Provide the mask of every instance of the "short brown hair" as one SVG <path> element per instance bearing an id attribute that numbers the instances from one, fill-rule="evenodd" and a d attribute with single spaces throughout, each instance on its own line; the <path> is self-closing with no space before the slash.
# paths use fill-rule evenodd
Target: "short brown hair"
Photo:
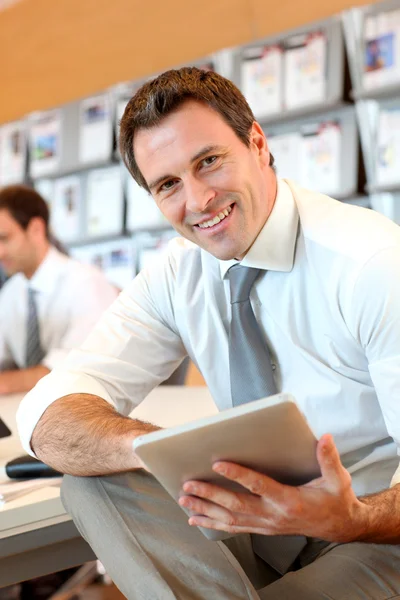
<path id="1" fill-rule="evenodd" d="M 19 225 L 26 230 L 32 218 L 39 217 L 44 221 L 46 230 L 46 237 L 49 238 L 49 210 L 46 202 L 39 193 L 32 188 L 25 185 L 12 185 L 0 189 L 0 210 L 7 210 Z"/>
<path id="2" fill-rule="evenodd" d="M 149 191 L 147 184 L 137 164 L 133 149 L 134 135 L 140 129 L 147 129 L 157 125 L 169 114 L 175 110 L 187 100 L 196 100 L 205 104 L 217 111 L 245 145 L 249 146 L 250 131 L 255 118 L 251 109 L 242 93 L 231 81 L 212 71 L 206 71 L 193 67 L 185 67 L 180 69 L 167 71 L 156 78 L 144 84 L 132 98 L 127 105 L 120 123 L 119 147 L 121 155 L 130 173 L 139 185 Z M 274 159 L 271 154 L 270 161 L 270 167 L 274 165 Z"/>

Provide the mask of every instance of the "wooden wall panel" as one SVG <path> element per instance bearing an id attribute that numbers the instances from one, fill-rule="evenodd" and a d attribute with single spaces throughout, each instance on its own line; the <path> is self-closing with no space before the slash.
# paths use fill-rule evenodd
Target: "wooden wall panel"
<path id="1" fill-rule="evenodd" d="M 191 2 L 176 0 L 145 2 L 137 0 L 26 0 L 0 14 L 0 122 L 12 119 L 33 110 L 55 106 L 102 89 L 111 84 L 153 73 L 186 60 L 199 59 L 211 50 L 243 42 L 250 38 L 249 9 L 247 0 L 216 0 L 212 2 Z"/>
<path id="2" fill-rule="evenodd" d="M 0 123 L 17 118 L 31 111 L 56 106 L 100 90 L 120 81 L 135 79 L 181 63 L 200 58 L 215 50 L 239 44 L 331 15 L 353 4 L 360 4 L 362 0 L 282 0 L 269 2 L 265 0 L 214 0 L 210 2 L 199 2 L 195 0 L 153 0 L 146 3 L 141 0 L 23 0 L 0 13 Z"/>
<path id="3" fill-rule="evenodd" d="M 359 6 L 367 4 L 367 0 L 326 0 L 324 3 L 319 0 L 274 0 L 269 2 L 264 0 L 249 0 L 251 5 L 251 9 L 254 26 L 253 30 L 255 38 L 269 35 L 294 28 L 314 21 L 321 20 L 338 13 L 353 6 Z"/>

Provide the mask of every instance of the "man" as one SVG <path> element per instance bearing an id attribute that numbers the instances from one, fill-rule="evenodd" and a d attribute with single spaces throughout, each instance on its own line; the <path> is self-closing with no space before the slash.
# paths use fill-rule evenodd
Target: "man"
<path id="1" fill-rule="evenodd" d="M 121 122 L 120 150 L 134 179 L 148 190 L 172 226 L 186 239 L 173 242 L 162 263 L 140 274 L 98 324 L 83 346 L 25 397 L 17 416 L 24 447 L 71 477 L 64 478 L 64 500 L 79 529 L 127 598 L 191 598 L 220 600 L 230 598 L 294 599 L 394 598 L 400 591 L 400 515 L 396 508 L 400 499 L 397 448 L 400 442 L 400 357 L 400 232 L 396 225 L 374 212 L 345 205 L 276 178 L 265 136 L 241 93 L 228 81 L 215 73 L 186 68 L 165 73 L 144 85 L 130 101 Z M 187 353 L 196 362 L 220 410 L 259 397 L 265 389 L 292 392 L 319 439 L 317 453 L 323 477 L 302 487 L 289 487 L 234 464 L 215 463 L 215 470 L 241 483 L 251 494 L 239 494 L 198 482 L 186 482 L 180 504 L 193 512 L 189 522 L 184 512 L 142 468 L 131 447 L 134 438 L 156 427 L 124 417 L 164 378 L 168 376 Z M 196 525 L 242 534 L 223 543 L 208 542 Z M 235 303 L 246 303 L 247 325 L 240 321 Z"/>
<path id="2" fill-rule="evenodd" d="M 16 185 L 0 189 L 0 263 L 10 278 L 0 292 L 0 359 L 1 363 L 0 382 L 0 395 L 28 391 L 45 375 L 61 361 L 72 347 L 80 345 L 103 312 L 117 297 L 116 289 L 108 283 L 101 272 L 76 262 L 58 251 L 51 243 L 49 237 L 49 212 L 46 202 L 35 190 L 22 185 Z"/>

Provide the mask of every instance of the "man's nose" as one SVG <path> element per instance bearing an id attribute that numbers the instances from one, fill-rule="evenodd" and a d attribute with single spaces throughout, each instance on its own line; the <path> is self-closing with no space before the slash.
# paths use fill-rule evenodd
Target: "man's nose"
<path id="1" fill-rule="evenodd" d="M 186 208 L 188 212 L 197 213 L 201 213 L 205 211 L 209 202 L 215 198 L 216 192 L 208 185 L 204 182 L 195 178 L 191 178 L 190 180 L 185 182 L 186 194 Z"/>

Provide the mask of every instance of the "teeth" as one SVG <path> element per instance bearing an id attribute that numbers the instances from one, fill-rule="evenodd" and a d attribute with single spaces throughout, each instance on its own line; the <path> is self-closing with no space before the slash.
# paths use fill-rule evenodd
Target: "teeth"
<path id="1" fill-rule="evenodd" d="M 206 228 L 211 227 L 215 225 L 221 221 L 227 216 L 228 216 L 231 211 L 231 207 L 228 207 L 222 211 L 216 216 L 212 219 L 197 225 L 201 228 Z"/>

